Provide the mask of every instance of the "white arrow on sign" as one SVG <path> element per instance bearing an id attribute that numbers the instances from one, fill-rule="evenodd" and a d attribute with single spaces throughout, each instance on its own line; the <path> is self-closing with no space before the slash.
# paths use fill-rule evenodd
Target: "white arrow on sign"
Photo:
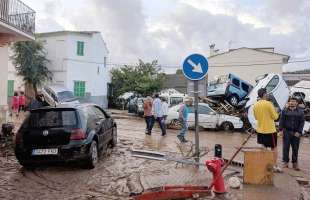
<path id="1" fill-rule="evenodd" d="M 193 70 L 191 71 L 198 73 L 203 73 L 203 71 L 200 63 L 196 64 L 190 59 L 188 59 L 187 63 L 188 61 L 188 65 L 189 63 L 193 68 Z"/>

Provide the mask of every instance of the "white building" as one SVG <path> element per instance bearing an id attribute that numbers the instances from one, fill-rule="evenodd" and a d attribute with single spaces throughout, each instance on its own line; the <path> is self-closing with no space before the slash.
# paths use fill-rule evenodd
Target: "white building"
<path id="1" fill-rule="evenodd" d="M 107 107 L 108 103 L 107 98 L 107 88 L 110 81 L 109 71 L 107 65 L 108 53 L 109 53 L 106 45 L 100 33 L 101 32 L 89 32 L 62 31 L 58 32 L 42 33 L 37 34 L 37 39 L 43 41 L 47 52 L 47 57 L 50 61 L 48 68 L 53 74 L 53 84 L 62 85 L 73 91 L 75 95 L 85 101 L 96 103 L 103 107 Z"/>
<path id="2" fill-rule="evenodd" d="M 289 59 L 289 55 L 280 54 L 274 52 L 274 48 L 248 48 L 244 47 L 236 49 L 232 49 L 226 52 L 217 54 L 214 49 L 214 45 L 210 45 L 210 56 L 208 59 L 209 63 L 209 67 L 208 76 L 209 80 L 213 80 L 216 76 L 225 75 L 231 73 L 255 85 L 255 78 L 260 75 L 263 75 L 267 73 L 275 73 L 282 74 L 282 69 L 283 65 L 287 63 Z"/>
<path id="3" fill-rule="evenodd" d="M 22 2 L 18 0 L 0 0 L 0 124 L 6 120 L 7 113 L 8 107 L 7 98 L 10 94 L 14 86 L 14 82 L 8 80 L 9 56 L 9 44 L 17 41 L 34 40 L 35 22 L 35 11 L 30 8 Z"/>

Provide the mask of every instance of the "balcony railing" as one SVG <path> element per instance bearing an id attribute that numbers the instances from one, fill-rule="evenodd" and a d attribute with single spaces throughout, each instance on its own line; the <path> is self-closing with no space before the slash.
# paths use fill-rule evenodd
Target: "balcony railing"
<path id="1" fill-rule="evenodd" d="M 35 30 L 35 11 L 29 7 L 19 0 L 0 0 L 0 21 L 1 21 L 23 32 L 32 36 L 34 36 Z"/>

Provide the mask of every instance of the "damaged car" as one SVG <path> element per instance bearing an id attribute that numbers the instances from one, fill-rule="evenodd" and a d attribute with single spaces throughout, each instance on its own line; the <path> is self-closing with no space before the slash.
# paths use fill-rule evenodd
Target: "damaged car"
<path id="1" fill-rule="evenodd" d="M 220 114 L 215 111 L 211 108 L 210 108 L 208 104 L 204 103 L 199 103 L 198 106 L 199 122 L 199 126 L 204 129 L 219 129 L 227 131 L 230 131 L 236 129 L 241 129 L 243 128 L 243 124 L 242 120 L 238 117 L 222 114 Z M 166 123 L 169 126 L 173 127 L 178 126 L 179 109 L 181 105 L 177 105 L 169 109 L 167 118 Z M 195 123 L 195 111 L 194 106 L 190 106 L 192 107 L 189 107 L 189 117 L 188 119 L 189 127 L 194 127 Z"/>
<path id="2" fill-rule="evenodd" d="M 223 100 L 227 100 L 232 106 L 237 106 L 239 102 L 243 100 L 249 93 L 252 90 L 253 86 L 247 82 L 243 80 L 232 74 L 228 74 L 228 75 L 219 76 L 217 79 L 208 83 L 208 97 L 215 99 Z"/>

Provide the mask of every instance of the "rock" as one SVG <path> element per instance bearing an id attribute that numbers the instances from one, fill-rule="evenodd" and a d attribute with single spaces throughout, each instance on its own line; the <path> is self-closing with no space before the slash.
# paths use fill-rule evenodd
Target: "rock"
<path id="1" fill-rule="evenodd" d="M 309 180 L 302 177 L 298 177 L 297 179 L 296 177 L 296 182 L 297 180 L 298 184 L 303 185 L 308 185 L 309 184 Z"/>
<path id="2" fill-rule="evenodd" d="M 241 181 L 240 180 L 238 177 L 232 176 L 234 177 L 229 178 L 228 183 L 229 187 L 233 189 L 239 189 L 241 185 Z"/>

